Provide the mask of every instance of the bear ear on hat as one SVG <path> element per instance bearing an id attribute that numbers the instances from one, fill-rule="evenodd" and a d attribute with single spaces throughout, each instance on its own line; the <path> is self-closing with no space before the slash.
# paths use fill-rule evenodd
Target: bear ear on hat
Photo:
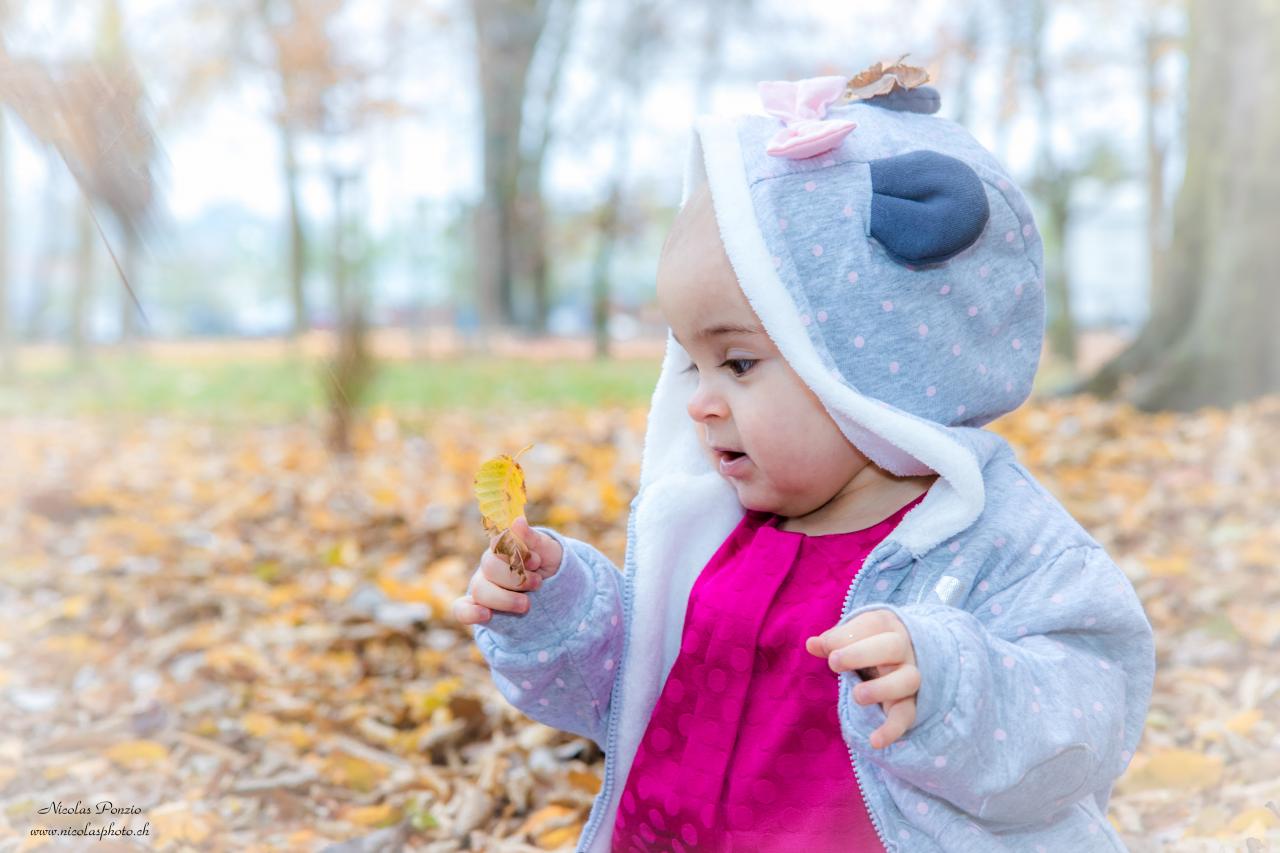
<path id="1" fill-rule="evenodd" d="M 972 168 L 958 159 L 930 150 L 920 150 L 870 161 L 871 195 L 869 232 L 895 261 L 903 264 L 924 265 L 943 262 L 972 245 L 982 232 L 989 218 L 989 208 L 983 182 Z"/>

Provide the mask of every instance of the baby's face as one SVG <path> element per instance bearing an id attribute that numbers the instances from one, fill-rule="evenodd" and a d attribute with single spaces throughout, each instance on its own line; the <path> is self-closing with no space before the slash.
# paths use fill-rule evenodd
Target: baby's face
<path id="1" fill-rule="evenodd" d="M 688 413 L 699 426 L 700 439 L 714 466 L 733 484 L 743 507 L 790 517 L 805 516 L 827 503 L 869 462 L 841 433 L 812 390 L 797 376 L 767 336 L 741 290 L 722 244 L 705 183 L 690 199 L 675 222 L 659 262 L 657 289 L 658 304 L 676 339 L 691 357 L 691 372 L 696 371 L 697 387 L 688 403 Z M 747 457 L 726 471 L 717 447 L 743 452 Z"/>

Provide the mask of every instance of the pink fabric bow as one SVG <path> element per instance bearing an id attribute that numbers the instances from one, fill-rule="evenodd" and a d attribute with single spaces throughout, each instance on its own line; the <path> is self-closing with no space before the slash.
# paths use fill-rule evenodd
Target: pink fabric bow
<path id="1" fill-rule="evenodd" d="M 765 109 L 770 114 L 782 120 L 785 126 L 767 142 L 766 151 L 770 155 L 797 159 L 808 158 L 835 148 L 856 126 L 855 122 L 839 119 L 824 119 L 828 106 L 841 96 L 846 86 L 846 79 L 841 76 L 825 76 L 792 81 L 762 81 L 758 83 L 758 90 Z"/>

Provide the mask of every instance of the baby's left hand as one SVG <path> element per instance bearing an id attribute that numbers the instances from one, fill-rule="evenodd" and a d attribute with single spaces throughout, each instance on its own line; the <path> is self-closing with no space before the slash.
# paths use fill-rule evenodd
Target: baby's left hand
<path id="1" fill-rule="evenodd" d="M 905 626 L 890 610 L 878 609 L 865 612 L 844 623 L 806 640 L 806 650 L 816 656 L 827 657 L 830 668 L 835 672 L 854 670 L 871 670 L 867 675 L 857 673 L 866 680 L 854 686 L 853 697 L 859 704 L 881 703 L 887 721 L 870 735 L 870 742 L 873 748 L 884 748 L 902 736 L 915 721 L 917 696 L 922 677 L 917 667 L 910 635 Z"/>

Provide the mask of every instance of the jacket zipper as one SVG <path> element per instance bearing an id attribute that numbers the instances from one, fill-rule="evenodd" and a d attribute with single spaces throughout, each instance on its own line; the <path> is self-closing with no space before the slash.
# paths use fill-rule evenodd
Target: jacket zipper
<path id="1" fill-rule="evenodd" d="M 605 777 L 602 781 L 602 788 L 598 795 L 600 807 L 584 827 L 576 853 L 584 853 L 590 848 L 611 798 L 611 790 L 616 772 L 617 729 L 622 707 L 623 676 L 628 657 L 631 613 L 630 598 L 634 573 L 632 564 L 634 555 L 636 509 L 634 501 L 629 513 L 627 551 L 624 559 L 623 598 L 623 618 L 624 637 L 621 658 L 610 700 L 606 739 L 607 743 Z"/>
<path id="2" fill-rule="evenodd" d="M 625 683 L 623 676 L 628 658 L 631 613 L 630 600 L 632 589 L 635 524 L 636 513 L 634 505 L 629 513 L 627 554 L 624 563 L 623 596 L 624 630 L 624 644 L 614 689 L 611 695 L 607 727 L 606 770 L 598 800 L 601 806 L 589 820 L 582 833 L 575 853 L 585 853 L 590 849 L 611 798 L 612 785 L 616 775 L 617 728 L 622 706 L 622 690 Z M 878 818 L 870 806 L 852 746 L 849 745 L 849 754 L 859 792 L 877 835 L 886 851 L 896 849 L 887 842 Z M 863 569 L 856 573 L 847 592 L 842 614 L 850 608 L 855 589 L 866 572 L 866 562 Z"/>
<path id="3" fill-rule="evenodd" d="M 887 851 L 895 849 L 887 841 L 877 816 L 873 810 L 867 797 L 867 790 L 860 773 L 853 745 L 847 744 L 855 779 L 864 805 L 883 848 Z M 867 565 L 865 561 L 863 567 L 855 574 L 847 593 L 842 614 L 850 609 L 853 600 L 854 592 L 863 576 L 867 574 Z M 840 679 L 840 673 L 836 674 L 838 686 Z"/>

